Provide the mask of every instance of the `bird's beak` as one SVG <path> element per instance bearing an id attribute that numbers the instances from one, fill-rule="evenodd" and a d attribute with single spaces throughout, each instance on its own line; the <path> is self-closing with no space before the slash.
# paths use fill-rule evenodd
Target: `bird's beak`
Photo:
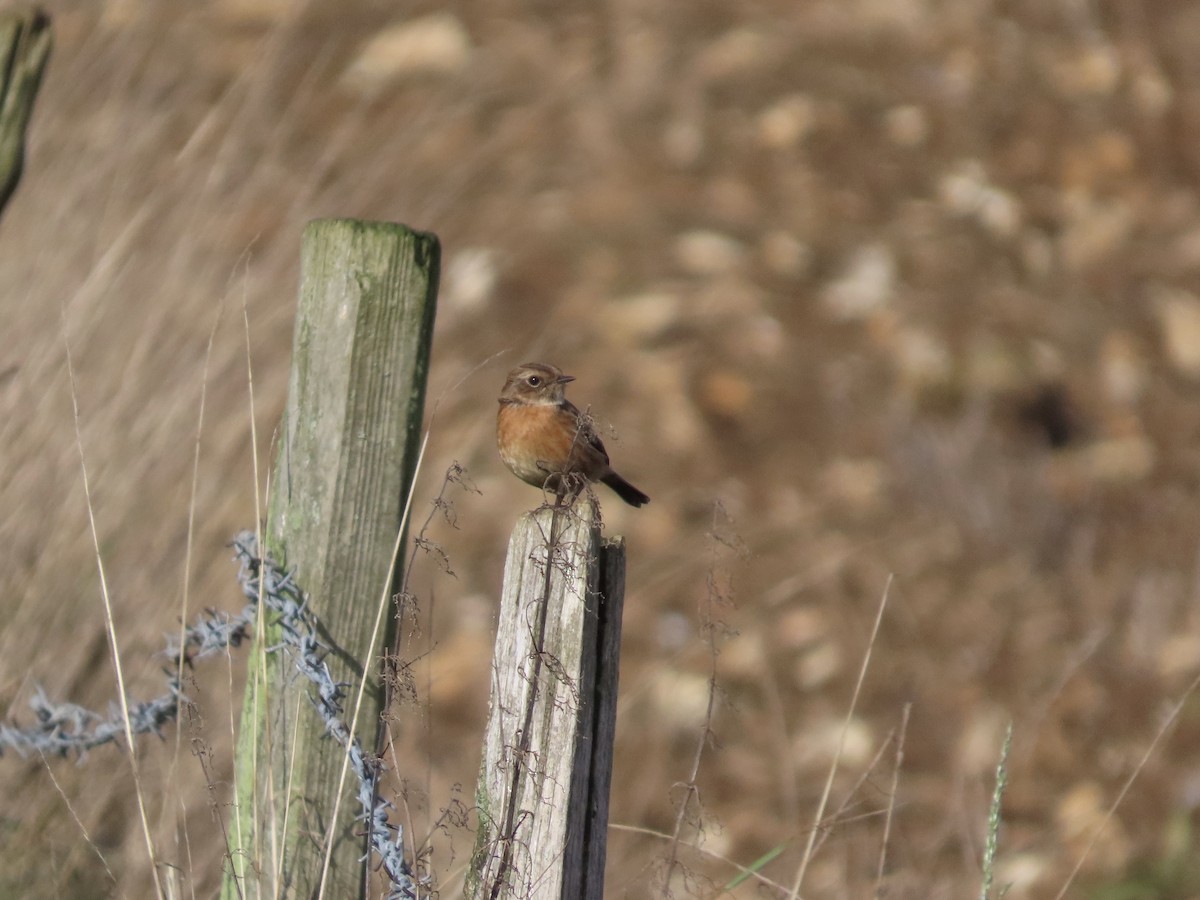
<path id="1" fill-rule="evenodd" d="M 575 380 L 575 376 L 565 375 L 560 375 L 555 383 L 561 384 L 565 384 L 571 382 Z"/>

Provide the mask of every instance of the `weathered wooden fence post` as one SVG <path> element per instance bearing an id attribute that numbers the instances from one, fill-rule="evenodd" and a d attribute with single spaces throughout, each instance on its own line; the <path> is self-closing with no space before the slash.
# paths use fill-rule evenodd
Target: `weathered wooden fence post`
<path id="1" fill-rule="evenodd" d="M 491 709 L 477 792 L 478 835 L 466 894 L 475 900 L 503 898 L 560 898 L 564 900 L 598 900 L 602 897 L 616 705 L 625 559 L 624 539 L 601 540 L 597 510 L 589 498 L 581 498 L 570 508 L 543 508 L 520 518 L 509 543 L 493 667 Z"/>
<path id="2" fill-rule="evenodd" d="M 25 9 L 0 12 L 0 211 L 4 208 L 18 183 L 23 169 L 26 133 L 34 102 L 51 48 L 52 34 L 49 18 L 40 10 Z"/>
<path id="3" fill-rule="evenodd" d="M 370 642 L 380 593 L 399 574 L 390 570 L 393 549 L 418 453 L 440 254 L 437 238 L 393 224 L 347 220 L 318 220 L 304 231 L 301 283 L 288 400 L 270 492 L 266 548 L 308 594 L 311 609 L 323 624 L 333 678 L 351 684 L 349 707 L 361 678 L 372 679 L 357 726 L 366 747 L 372 745 L 380 707 L 376 663 L 379 646 Z M 337 741 L 324 738 L 324 725 L 310 707 L 308 682 L 298 679 L 286 654 L 261 651 L 275 642 L 270 627 L 259 638 L 249 668 L 237 759 L 237 810 L 228 829 L 232 858 L 222 897 L 316 897 L 328 841 L 334 845 L 323 896 L 337 899 L 359 897 L 364 888 L 364 843 L 355 820 L 354 783 L 345 784 L 338 821 L 331 822 L 345 751 Z"/>

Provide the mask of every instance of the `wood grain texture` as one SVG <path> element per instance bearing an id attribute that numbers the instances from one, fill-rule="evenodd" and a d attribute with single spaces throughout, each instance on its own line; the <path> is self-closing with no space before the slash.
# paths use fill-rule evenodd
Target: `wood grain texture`
<path id="1" fill-rule="evenodd" d="M 570 509 L 546 508 L 521 517 L 509 543 L 493 667 L 491 706 L 478 788 L 479 830 L 467 895 L 476 898 L 596 898 L 602 897 L 609 782 L 611 775 L 624 571 L 624 544 L 620 539 L 602 543 L 594 502 L 583 496 Z"/>
<path id="2" fill-rule="evenodd" d="M 319 219 L 306 227 L 288 403 L 271 488 L 267 534 L 267 552 L 296 576 L 323 628 L 333 678 L 348 683 L 347 719 L 366 663 L 369 686 L 357 730 L 367 747 L 373 742 L 380 701 L 376 661 L 379 647 L 369 643 L 379 596 L 400 574 L 388 569 L 418 451 L 439 265 L 438 240 L 395 224 Z M 238 753 L 239 820 L 229 829 L 232 841 L 243 835 L 233 857 L 246 896 L 310 897 L 319 883 L 326 839 L 335 843 L 325 897 L 359 897 L 365 867 L 352 781 L 347 781 L 336 829 L 329 826 L 344 749 L 327 738 L 287 657 L 254 652 L 247 688 Z M 222 896 L 237 896 L 228 878 Z"/>

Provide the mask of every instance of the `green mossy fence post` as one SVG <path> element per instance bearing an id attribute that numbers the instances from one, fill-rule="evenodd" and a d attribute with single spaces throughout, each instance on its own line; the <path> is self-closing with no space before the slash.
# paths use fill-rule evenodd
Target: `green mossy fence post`
<path id="1" fill-rule="evenodd" d="M 388 571 L 418 453 L 440 258 L 438 239 L 395 224 L 336 219 L 312 221 L 304 232 L 300 291 L 287 409 L 278 434 L 278 458 L 270 480 L 266 548 L 308 594 L 310 609 L 322 623 L 322 637 L 333 649 L 327 657 L 334 680 L 348 682 L 347 719 L 361 678 L 370 679 L 356 729 L 364 747 L 372 747 L 382 699 L 378 677 L 379 644 L 370 644 L 378 601 L 387 583 L 398 584 L 399 571 Z M 298 678 L 286 653 L 264 654 L 258 644 L 251 655 L 236 758 L 237 807 L 228 828 L 231 851 L 221 897 L 311 898 L 317 895 L 328 841 L 334 845 L 322 896 L 341 899 L 361 896 L 366 865 L 353 778 L 346 781 L 336 823 L 331 821 L 345 749 L 324 734 L 324 726 L 310 705 L 308 681 Z M 266 629 L 265 644 L 273 646 L 272 628 Z"/>
<path id="2" fill-rule="evenodd" d="M 26 133 L 35 100 L 52 44 L 52 32 L 49 18 L 42 11 L 35 9 L 16 9 L 0 12 L 0 211 L 4 208 L 18 183 L 23 169 Z"/>
<path id="3" fill-rule="evenodd" d="M 590 498 L 583 497 L 570 508 L 546 508 L 521 516 L 509 542 L 493 664 L 491 706 L 476 797 L 479 826 L 465 895 L 473 900 L 602 900 L 616 708 L 625 565 L 624 539 L 601 539 L 598 511 Z"/>

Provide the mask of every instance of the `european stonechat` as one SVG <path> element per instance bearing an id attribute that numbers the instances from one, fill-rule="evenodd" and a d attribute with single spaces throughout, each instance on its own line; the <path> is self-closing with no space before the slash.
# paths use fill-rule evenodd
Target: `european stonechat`
<path id="1" fill-rule="evenodd" d="M 528 363 L 511 370 L 499 398 L 497 441 L 501 459 L 515 475 L 531 485 L 553 491 L 561 496 L 578 492 L 584 482 L 600 481 L 614 490 L 621 499 L 637 508 L 648 502 L 650 498 L 611 469 L 608 455 L 590 420 L 565 398 L 564 386 L 575 379 L 550 364 Z"/>

